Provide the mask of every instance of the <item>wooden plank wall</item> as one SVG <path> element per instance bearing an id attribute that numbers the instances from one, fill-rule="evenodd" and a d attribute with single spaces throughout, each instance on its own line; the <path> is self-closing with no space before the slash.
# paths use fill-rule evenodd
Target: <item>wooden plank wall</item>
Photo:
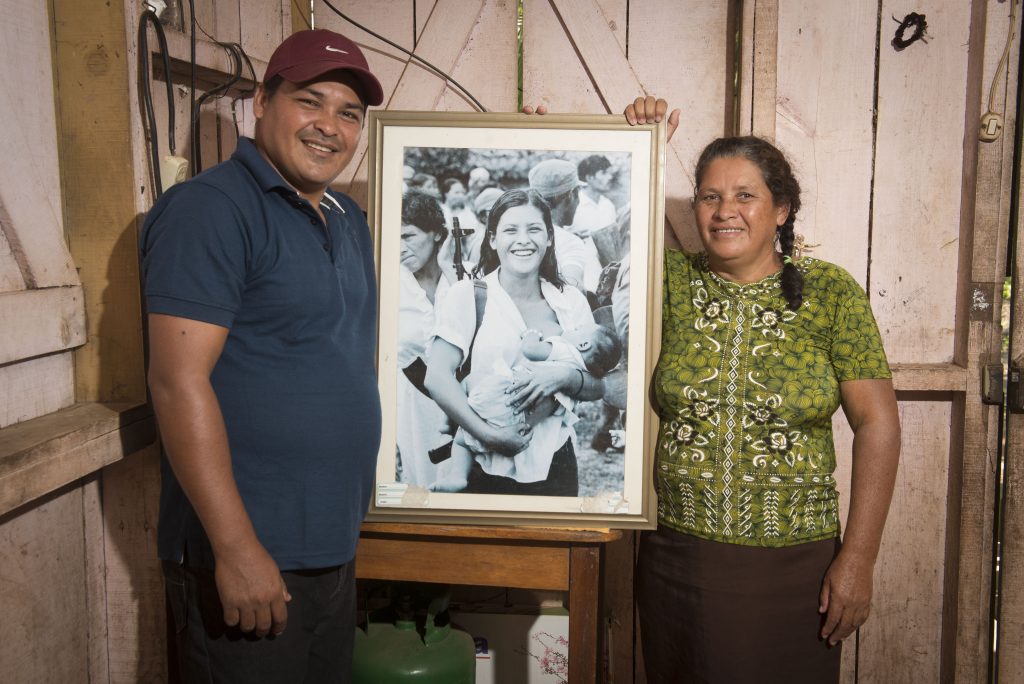
<path id="1" fill-rule="evenodd" d="M 53 71 L 47 3 L 0 2 L 5 20 L 0 26 L 0 55 L 6 64 L 20 67 L 0 69 L 0 142 L 6 154 L 0 174 L 0 429 L 53 412 L 74 403 L 74 372 L 71 348 L 84 342 L 82 291 L 65 239 L 57 151 L 57 133 L 53 97 Z M 6 617 L 0 624 L 0 679 L 23 682 L 80 681 L 93 664 L 102 670 L 102 654 L 92 648 L 96 628 L 91 616 L 102 613 L 102 594 L 94 583 L 85 584 L 86 567 L 93 556 L 86 539 L 88 502 L 95 499 L 96 481 L 64 489 L 0 517 L 0 601 Z M 38 106 L 25 107 L 27 93 Z M 37 638 L 45 631 L 49 639 Z"/>

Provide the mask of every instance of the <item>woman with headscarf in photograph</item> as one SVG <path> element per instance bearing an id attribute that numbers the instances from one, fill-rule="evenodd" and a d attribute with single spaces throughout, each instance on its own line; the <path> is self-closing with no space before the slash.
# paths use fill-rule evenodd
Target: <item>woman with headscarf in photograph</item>
<path id="1" fill-rule="evenodd" d="M 478 326 L 475 286 L 470 280 L 454 284 L 438 310 L 428 354 L 427 389 L 460 431 L 455 443 L 471 444 L 472 463 L 465 492 L 562 496 L 577 496 L 579 483 L 572 412 L 577 400 L 592 400 L 602 397 L 602 382 L 590 370 L 614 367 L 620 351 L 615 335 L 595 324 L 586 297 L 575 288 L 566 286 L 559 276 L 550 208 L 535 191 L 511 190 L 500 197 L 490 211 L 475 275 L 485 283 L 486 299 Z M 511 389 L 490 404 L 499 412 L 506 408 L 520 417 L 517 421 L 487 420 L 474 409 L 469 398 L 489 379 L 502 372 L 512 376 Z M 577 360 L 524 362 L 524 346 L 538 340 L 570 347 Z M 471 368 L 464 385 L 456 379 L 456 372 L 468 357 Z"/>
<path id="2" fill-rule="evenodd" d="M 445 247 L 448 234 L 440 204 L 432 196 L 416 190 L 409 190 L 402 199 L 400 246 L 398 340 L 397 362 L 402 370 L 398 377 L 397 420 L 397 443 L 401 468 L 401 482 L 426 488 L 433 484 L 437 475 L 437 466 L 430 461 L 427 453 L 448 439 L 442 431 L 446 421 L 445 414 L 426 393 L 423 385 L 427 341 L 435 323 L 435 310 L 445 298 L 453 278 L 451 264 L 438 257 L 451 250 Z"/>

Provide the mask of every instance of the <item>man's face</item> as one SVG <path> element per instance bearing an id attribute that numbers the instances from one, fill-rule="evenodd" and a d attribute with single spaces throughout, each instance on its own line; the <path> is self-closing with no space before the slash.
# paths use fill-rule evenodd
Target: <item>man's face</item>
<path id="1" fill-rule="evenodd" d="M 355 87 L 357 82 L 346 72 L 332 72 L 309 82 L 299 84 L 283 81 L 272 97 L 260 86 L 253 101 L 256 120 L 256 145 L 261 154 L 299 194 L 316 205 L 327 187 L 352 159 L 360 137 L 365 110 Z"/>
<path id="2" fill-rule="evenodd" d="M 560 226 L 567 226 L 572 224 L 579 201 L 579 188 L 575 188 L 559 202 L 552 203 L 552 217 L 554 222 Z"/>
<path id="3" fill-rule="evenodd" d="M 599 193 L 606 193 L 610 190 L 614 175 L 610 168 L 607 168 L 590 175 L 586 180 L 589 187 Z"/>
<path id="4" fill-rule="evenodd" d="M 465 187 L 460 182 L 455 182 L 449 189 L 445 197 L 445 202 L 449 208 L 455 211 L 461 210 L 465 207 L 467 196 Z"/>

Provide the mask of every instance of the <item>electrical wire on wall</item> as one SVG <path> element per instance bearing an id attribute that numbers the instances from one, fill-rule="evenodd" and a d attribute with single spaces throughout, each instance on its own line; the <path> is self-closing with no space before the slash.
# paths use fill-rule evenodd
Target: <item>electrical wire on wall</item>
<path id="1" fill-rule="evenodd" d="M 999 77 L 1006 67 L 1010 48 L 1015 32 L 1016 24 L 1017 0 L 1011 0 L 1011 6 L 1009 26 L 1003 52 L 993 75 L 988 95 L 987 109 L 981 118 L 979 138 L 984 142 L 992 142 L 997 140 L 1005 123 L 1003 115 L 996 111 L 995 102 L 995 96 Z"/>
<path id="2" fill-rule="evenodd" d="M 150 166 L 158 198 L 163 192 L 160 164 L 161 159 L 152 96 L 150 53 L 148 45 L 148 25 L 152 25 L 156 34 L 159 46 L 166 88 L 168 117 L 168 146 L 172 156 L 176 152 L 174 101 L 169 57 L 165 33 L 158 17 L 152 6 L 147 5 L 147 9 L 141 15 L 138 28 L 138 48 L 140 89 L 145 113 L 144 132 L 149 139 L 150 155 Z"/>
<path id="3" fill-rule="evenodd" d="M 252 62 L 247 54 L 239 43 L 219 41 L 197 23 L 198 29 L 214 43 L 227 51 L 232 60 L 233 70 L 231 78 L 224 83 L 203 93 L 196 102 L 191 123 L 191 128 L 194 141 L 194 157 L 195 173 L 199 173 L 202 169 L 201 154 L 201 118 L 202 108 L 208 101 L 225 96 L 241 79 L 243 70 L 247 68 L 252 82 L 256 83 L 257 79 Z M 237 118 L 235 112 L 235 105 L 239 99 L 243 99 L 255 93 L 255 84 L 253 87 L 241 92 L 238 97 L 232 99 L 232 118 L 237 138 L 239 134 Z"/>
<path id="4" fill-rule="evenodd" d="M 482 112 L 488 111 L 468 90 L 445 72 L 424 59 L 357 22 L 342 12 L 327 0 L 322 0 L 323 4 L 344 20 L 357 28 L 382 41 L 420 63 L 452 85 L 468 98 Z"/>

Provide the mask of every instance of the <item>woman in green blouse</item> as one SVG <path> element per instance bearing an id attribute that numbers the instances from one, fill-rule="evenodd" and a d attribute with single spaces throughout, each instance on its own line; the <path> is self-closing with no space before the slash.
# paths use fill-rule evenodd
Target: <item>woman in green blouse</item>
<path id="1" fill-rule="evenodd" d="M 867 619 L 872 591 L 872 573 L 895 480 L 900 442 L 897 405 L 880 336 L 864 292 L 846 271 L 824 261 L 793 256 L 794 221 L 800 206 L 800 188 L 784 156 L 772 144 L 752 136 L 716 139 L 702 152 L 695 171 L 694 215 L 704 251 L 696 254 L 665 250 L 662 351 L 655 377 L 661 424 L 656 457 L 659 527 L 642 538 L 637 571 L 638 597 L 645 664 L 650 682 L 838 682 L 841 642 Z M 831 417 L 840 404 L 854 432 L 850 510 L 841 543 Z M 668 114 L 669 138 L 679 123 L 679 110 L 669 113 L 664 99 L 639 98 L 624 110 L 629 123 L 658 122 Z"/>

